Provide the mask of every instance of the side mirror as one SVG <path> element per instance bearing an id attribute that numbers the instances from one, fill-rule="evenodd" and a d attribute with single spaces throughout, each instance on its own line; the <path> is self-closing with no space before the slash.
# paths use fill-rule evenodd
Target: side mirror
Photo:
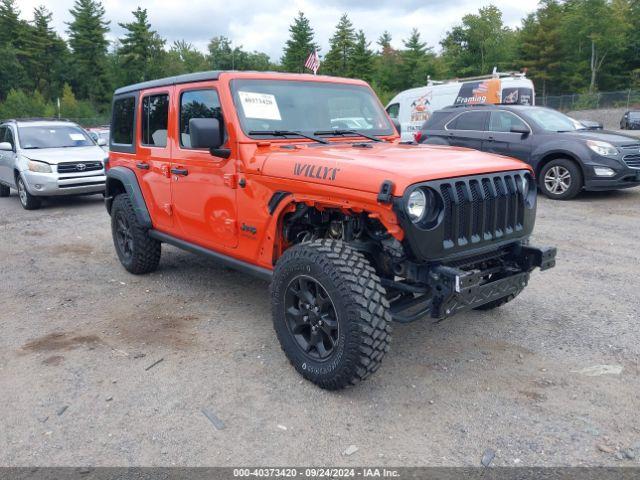
<path id="1" fill-rule="evenodd" d="M 189 122 L 190 142 L 192 148 L 201 148 L 216 149 L 222 146 L 222 138 L 219 120 L 214 118 L 191 118 Z"/>
<path id="2" fill-rule="evenodd" d="M 224 142 L 219 119 L 213 118 L 191 118 L 189 122 L 190 142 L 192 148 L 208 148 L 213 156 L 224 158 L 229 158 L 231 152 L 230 149 L 221 149 Z"/>
<path id="3" fill-rule="evenodd" d="M 513 133 L 521 134 L 521 135 L 525 136 L 530 134 L 530 129 L 524 126 L 513 126 L 510 128 L 510 132 Z"/>
<path id="4" fill-rule="evenodd" d="M 12 145 L 8 142 L 1 142 L 0 145 L 0 151 L 13 151 L 13 149 Z"/>
<path id="5" fill-rule="evenodd" d="M 103 138 L 98 138 L 97 143 L 98 146 L 105 146 L 107 145 L 107 141 Z"/>
<path id="6" fill-rule="evenodd" d="M 396 118 L 392 118 L 392 122 L 398 133 L 401 134 L 402 132 L 401 124 L 399 120 Z"/>

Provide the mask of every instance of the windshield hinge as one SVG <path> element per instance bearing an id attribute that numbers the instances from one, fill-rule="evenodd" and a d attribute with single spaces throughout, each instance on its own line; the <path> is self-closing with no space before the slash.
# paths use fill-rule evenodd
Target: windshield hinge
<path id="1" fill-rule="evenodd" d="M 228 187 L 232 189 L 236 189 L 238 186 L 238 175 L 236 174 L 225 174 L 224 177 L 224 182 Z"/>

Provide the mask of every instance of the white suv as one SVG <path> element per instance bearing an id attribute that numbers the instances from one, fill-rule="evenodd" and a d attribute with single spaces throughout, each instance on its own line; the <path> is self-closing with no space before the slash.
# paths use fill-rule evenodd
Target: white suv
<path id="1" fill-rule="evenodd" d="M 23 207 L 29 210 L 39 208 L 43 198 L 50 196 L 104 193 L 105 183 L 104 165 L 108 158 L 101 146 L 105 140 L 95 142 L 79 125 L 67 121 L 34 119 L 36 120 L 9 120 L 0 122 L 0 198 L 9 196 L 10 188 L 16 189 Z"/>

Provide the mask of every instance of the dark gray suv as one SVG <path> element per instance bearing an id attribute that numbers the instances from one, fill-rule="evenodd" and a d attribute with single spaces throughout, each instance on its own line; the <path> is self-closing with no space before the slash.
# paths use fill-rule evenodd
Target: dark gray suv
<path id="1" fill-rule="evenodd" d="M 582 190 L 611 190 L 640 186 L 640 139 L 607 131 L 589 130 L 571 118 L 557 111 L 543 107 L 506 105 L 474 105 L 470 106 L 453 106 L 435 112 L 424 125 L 419 139 L 419 143 L 460 146 L 513 157 L 524 161 L 534 168 L 539 186 L 547 197 L 561 200 L 573 198 Z"/>

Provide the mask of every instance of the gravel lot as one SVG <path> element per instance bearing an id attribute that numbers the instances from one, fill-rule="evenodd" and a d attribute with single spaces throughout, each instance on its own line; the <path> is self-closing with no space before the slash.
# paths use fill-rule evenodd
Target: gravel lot
<path id="1" fill-rule="evenodd" d="M 0 465 L 121 465 L 382 465 L 478 465 L 488 448 L 496 453 L 492 465 L 640 465 L 640 343 L 639 218 L 640 190 L 583 195 L 573 202 L 556 203 L 541 198 L 534 243 L 559 246 L 558 267 L 535 275 L 521 297 L 495 312 L 469 312 L 438 324 L 427 321 L 395 326 L 392 348 L 379 371 L 365 383 L 337 394 L 323 391 L 300 379 L 281 352 L 270 323 L 268 285 L 165 245 L 160 270 L 148 276 L 134 277 L 120 267 L 113 250 L 108 220 L 100 196 L 57 200 L 39 211 L 23 212 L 15 195 L 0 200 L 0 332 Z M 620 366 L 622 372 L 591 376 L 583 369 L 599 365 Z M 225 424 L 220 430 L 201 412 L 204 408 Z"/>

